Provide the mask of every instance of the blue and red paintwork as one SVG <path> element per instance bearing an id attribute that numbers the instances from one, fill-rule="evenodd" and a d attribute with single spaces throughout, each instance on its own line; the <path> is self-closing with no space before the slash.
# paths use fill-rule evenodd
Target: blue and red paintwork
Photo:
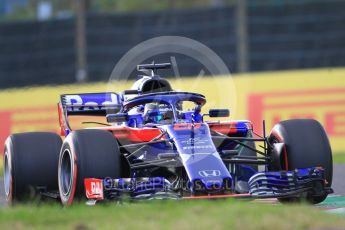
<path id="1" fill-rule="evenodd" d="M 282 190 L 279 190 L 282 182 L 289 184 L 292 177 L 296 184 L 291 184 L 291 188 L 301 189 L 302 185 L 312 179 L 316 181 L 322 180 L 324 176 L 321 170 L 309 169 L 314 172 L 313 178 L 303 171 L 302 175 L 290 173 L 289 176 L 281 177 L 281 172 L 269 172 L 265 178 L 265 172 L 259 173 L 249 165 L 237 165 L 242 174 L 231 172 L 224 162 L 221 155 L 223 150 L 232 150 L 239 147 L 236 142 L 230 141 L 225 145 L 215 146 L 212 137 L 212 132 L 228 137 L 251 137 L 253 126 L 249 121 L 224 121 L 210 122 L 204 121 L 200 112 L 192 111 L 183 112 L 183 119 L 178 119 L 176 104 L 180 101 L 191 101 L 202 107 L 207 102 L 203 95 L 192 93 L 170 91 L 140 95 L 129 100 L 125 101 L 123 96 L 113 93 L 82 94 L 74 95 L 61 95 L 61 101 L 58 105 L 59 119 L 62 134 L 66 136 L 71 132 L 68 122 L 68 116 L 88 114 L 105 116 L 111 110 L 127 114 L 127 121 L 121 124 L 94 128 L 111 132 L 118 141 L 132 144 L 152 141 L 156 138 L 172 140 L 174 148 L 167 148 L 167 144 L 161 143 L 153 144 L 145 148 L 145 154 L 141 155 L 140 161 L 157 159 L 158 154 L 173 153 L 179 156 L 180 162 L 186 173 L 188 184 L 188 188 L 193 195 L 196 190 L 195 183 L 198 182 L 205 191 L 211 191 L 218 190 L 222 191 L 235 192 L 234 184 L 239 180 L 248 182 L 248 186 L 254 191 L 257 185 L 264 191 L 266 187 L 270 191 L 266 194 L 279 197 Z M 143 113 L 128 114 L 130 110 L 137 106 L 154 102 L 164 103 L 170 106 L 174 115 L 172 123 L 167 124 L 144 125 Z M 90 199 L 105 198 L 92 193 L 92 189 L 99 192 L 98 186 L 104 187 L 106 182 L 103 178 L 85 180 L 85 187 Z M 161 191 L 167 185 L 165 180 L 151 182 L 152 178 L 142 183 L 150 188 L 145 192 L 150 193 L 154 192 L 151 186 L 156 185 L 157 191 Z M 236 195 L 223 193 L 212 197 L 230 197 L 237 196 L 244 197 L 253 196 L 246 193 Z M 249 182 L 263 174 L 263 179 L 251 184 Z M 134 181 L 138 170 L 132 170 L 131 175 Z M 135 195 L 139 191 L 134 188 L 130 192 Z M 210 196 L 199 196 L 198 198 L 210 198 Z M 270 185 L 265 184 L 268 176 Z M 187 196 L 186 199 L 195 198 L 195 196 Z M 119 187 L 114 187 L 115 191 L 120 191 Z M 285 167 L 289 164 L 286 160 Z M 275 175 L 277 179 L 272 179 Z M 256 195 L 266 195 L 257 193 Z"/>

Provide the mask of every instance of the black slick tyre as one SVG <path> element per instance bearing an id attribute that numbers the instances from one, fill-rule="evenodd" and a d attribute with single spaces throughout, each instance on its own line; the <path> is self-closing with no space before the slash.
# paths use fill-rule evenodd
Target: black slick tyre
<path id="1" fill-rule="evenodd" d="M 325 178 L 327 182 L 327 186 L 331 187 L 333 171 L 332 158 L 332 154 L 330 144 L 328 138 L 324 129 L 318 121 L 310 119 L 294 119 L 283 121 L 274 126 L 270 135 L 269 140 L 270 144 L 279 143 L 284 143 L 283 151 L 279 165 L 275 165 L 274 168 L 280 168 L 283 170 L 292 170 L 300 168 L 317 167 L 322 167 L 325 171 Z M 306 200 L 314 204 L 319 203 L 326 199 L 327 195 L 317 196 L 312 196 L 307 193 Z M 291 198 L 280 198 L 279 200 L 283 202 L 298 201 L 301 199 Z"/>
<path id="2" fill-rule="evenodd" d="M 58 177 L 60 198 L 63 205 L 72 205 L 73 200 L 85 198 L 84 178 L 94 178 L 103 179 L 108 177 L 113 178 L 119 178 L 121 174 L 121 164 L 119 147 L 117 141 L 111 133 L 107 131 L 90 129 L 74 131 L 67 136 L 60 151 Z"/>
<path id="3" fill-rule="evenodd" d="M 13 134 L 6 139 L 4 151 L 4 184 L 6 199 L 8 203 L 15 201 L 22 201 L 31 199 L 36 195 L 37 188 L 42 188 L 48 191 L 58 191 L 58 185 L 57 177 L 58 171 L 58 158 L 62 142 L 60 137 L 56 133 L 42 132 L 30 132 L 24 133 Z"/>

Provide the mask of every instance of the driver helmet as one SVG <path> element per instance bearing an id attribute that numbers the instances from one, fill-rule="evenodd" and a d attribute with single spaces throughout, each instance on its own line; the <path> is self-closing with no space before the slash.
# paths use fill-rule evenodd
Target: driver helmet
<path id="1" fill-rule="evenodd" d="M 157 103 L 149 103 L 145 105 L 144 112 L 144 119 L 145 123 L 151 123 L 149 122 L 155 123 L 159 123 L 162 119 L 163 121 L 163 115 L 161 112 Z"/>

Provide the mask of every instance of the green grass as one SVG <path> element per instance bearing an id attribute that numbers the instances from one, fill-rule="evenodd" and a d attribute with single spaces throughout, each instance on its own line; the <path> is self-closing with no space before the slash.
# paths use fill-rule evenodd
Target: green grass
<path id="1" fill-rule="evenodd" d="M 336 153 L 332 155 L 333 157 L 333 163 L 336 164 L 345 164 L 345 153 Z"/>
<path id="2" fill-rule="evenodd" d="M 245 201 L 223 200 L 213 201 L 203 200 L 193 201 L 174 201 L 156 202 L 134 203 L 98 205 L 91 207 L 81 204 L 75 205 L 69 208 L 63 208 L 59 205 L 41 205 L 37 206 L 29 205 L 0 208 L 0 229 L 132 229 L 186 229 L 220 229 L 273 230 L 277 229 L 281 230 L 316 229 L 342 229 L 345 224 L 345 219 L 335 215 L 328 214 L 312 206 L 302 205 L 298 206 L 283 205 L 261 204 Z"/>

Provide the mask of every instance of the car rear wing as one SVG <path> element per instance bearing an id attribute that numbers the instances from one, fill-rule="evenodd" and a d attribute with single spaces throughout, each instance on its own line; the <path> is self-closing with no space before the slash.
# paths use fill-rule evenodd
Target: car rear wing
<path id="1" fill-rule="evenodd" d="M 62 134 L 67 135 L 71 131 L 68 120 L 68 116 L 78 115 L 95 116 L 105 116 L 110 113 L 116 113 L 120 111 L 122 106 L 122 102 L 119 94 L 108 92 L 102 93 L 96 93 L 74 94 L 64 94 L 60 96 L 60 101 L 58 104 L 59 120 Z"/>
<path id="2" fill-rule="evenodd" d="M 67 94 L 61 95 L 60 102 L 63 109 L 69 115 L 96 115 L 105 116 L 108 112 L 117 113 L 121 108 L 121 104 L 119 95 L 114 93 L 89 93 L 85 94 Z"/>

